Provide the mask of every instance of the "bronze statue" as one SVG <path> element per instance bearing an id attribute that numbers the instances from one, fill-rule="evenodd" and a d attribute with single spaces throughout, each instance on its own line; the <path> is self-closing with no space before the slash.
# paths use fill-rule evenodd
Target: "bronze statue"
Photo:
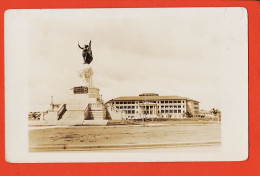
<path id="1" fill-rule="evenodd" d="M 93 58 L 91 47 L 91 41 L 90 39 L 89 45 L 85 45 L 84 48 L 82 47 L 78 44 L 79 48 L 83 50 L 82 53 L 83 58 L 84 62 L 84 64 L 90 64 L 92 62 Z"/>

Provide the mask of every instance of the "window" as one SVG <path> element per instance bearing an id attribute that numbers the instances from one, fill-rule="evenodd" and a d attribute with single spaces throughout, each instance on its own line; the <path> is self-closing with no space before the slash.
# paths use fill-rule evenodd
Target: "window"
<path id="1" fill-rule="evenodd" d="M 119 107 L 120 106 L 116 106 L 117 110 Z"/>
<path id="2" fill-rule="evenodd" d="M 119 104 L 119 102 L 116 102 L 116 104 Z"/>
<path id="3" fill-rule="evenodd" d="M 164 110 L 162 110 L 161 113 L 164 113 Z"/>
<path id="4" fill-rule="evenodd" d="M 161 108 L 164 108 L 164 106 L 161 106 Z"/>
<path id="5" fill-rule="evenodd" d="M 181 103 L 181 101 L 178 101 L 178 103 Z"/>
<path id="6" fill-rule="evenodd" d="M 172 103 L 172 101 L 169 101 L 169 103 Z"/>
<path id="7" fill-rule="evenodd" d="M 177 105 L 174 105 L 174 108 L 177 108 Z"/>
<path id="8" fill-rule="evenodd" d="M 161 101 L 161 103 L 164 103 L 164 101 Z"/>
<path id="9" fill-rule="evenodd" d="M 128 109 L 131 109 L 131 106 L 128 106 Z"/>
<path id="10" fill-rule="evenodd" d="M 183 107 L 184 108 L 185 108 L 184 104 Z"/>
<path id="11" fill-rule="evenodd" d="M 120 106 L 120 109 L 123 109 L 123 106 Z"/>
<path id="12" fill-rule="evenodd" d="M 165 110 L 165 113 L 168 113 L 168 110 Z"/>
<path id="13" fill-rule="evenodd" d="M 184 104 L 184 101 L 183 102 Z"/>
<path id="14" fill-rule="evenodd" d="M 127 104 L 127 102 L 124 102 L 124 104 Z"/>
<path id="15" fill-rule="evenodd" d="M 168 103 L 168 101 L 165 101 L 165 103 Z"/>
<path id="16" fill-rule="evenodd" d="M 174 101 L 174 103 L 177 103 L 177 101 Z"/>
<path id="17" fill-rule="evenodd" d="M 132 114 L 135 114 L 135 110 L 132 110 Z"/>
<path id="18" fill-rule="evenodd" d="M 178 110 L 178 113 L 181 113 L 181 110 Z"/>
<path id="19" fill-rule="evenodd" d="M 174 110 L 174 113 L 177 113 L 177 110 Z"/>
<path id="20" fill-rule="evenodd" d="M 165 106 L 165 108 L 168 108 L 168 106 Z"/>
<path id="21" fill-rule="evenodd" d="M 135 106 L 132 106 L 132 109 L 135 109 Z"/>
<path id="22" fill-rule="evenodd" d="M 128 110 L 127 113 L 130 114 L 131 114 L 131 110 Z"/>
<path id="23" fill-rule="evenodd" d="M 178 105 L 178 108 L 181 108 L 181 105 Z"/>
<path id="24" fill-rule="evenodd" d="M 173 110 L 169 110 L 170 113 L 173 113 Z"/>

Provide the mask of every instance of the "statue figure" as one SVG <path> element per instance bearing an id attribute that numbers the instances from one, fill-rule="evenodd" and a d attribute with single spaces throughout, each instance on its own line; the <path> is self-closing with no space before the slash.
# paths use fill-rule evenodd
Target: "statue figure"
<path id="1" fill-rule="evenodd" d="M 90 64 L 92 62 L 93 58 L 91 47 L 91 41 L 90 39 L 89 45 L 85 45 L 84 48 L 82 47 L 78 44 L 78 47 L 83 50 L 82 53 L 83 58 L 84 62 L 84 64 Z"/>
<path id="2" fill-rule="evenodd" d="M 91 86 L 92 84 L 92 78 L 94 73 L 91 67 L 87 68 L 84 68 L 83 70 L 78 73 L 79 77 L 82 78 L 83 82 L 87 83 L 87 85 Z"/>

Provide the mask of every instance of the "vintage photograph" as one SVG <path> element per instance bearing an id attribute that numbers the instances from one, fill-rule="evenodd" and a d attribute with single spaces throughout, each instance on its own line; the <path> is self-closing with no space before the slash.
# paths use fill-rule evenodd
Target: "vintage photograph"
<path id="1" fill-rule="evenodd" d="M 26 16 L 26 34 L 27 78 L 27 103 L 27 117 L 25 117 L 27 125 L 28 149 L 29 154 L 46 153 L 108 153 L 145 153 L 149 152 L 160 153 L 174 153 L 217 154 L 223 152 L 223 143 L 225 120 L 230 118 L 226 110 L 233 111 L 232 107 L 225 106 L 230 100 L 235 101 L 231 96 L 226 79 L 232 74 L 232 68 L 236 66 L 236 57 L 239 67 L 245 66 L 244 70 L 237 74 L 246 74 L 240 77 L 247 85 L 247 66 L 240 63 L 247 63 L 246 53 L 247 49 L 247 25 L 238 21 L 247 21 L 247 12 L 242 8 L 155 8 L 153 9 L 91 9 L 69 10 L 28 10 Z M 236 86 L 236 80 L 232 78 L 231 83 Z M 237 51 L 241 51 L 241 56 L 237 55 Z"/>

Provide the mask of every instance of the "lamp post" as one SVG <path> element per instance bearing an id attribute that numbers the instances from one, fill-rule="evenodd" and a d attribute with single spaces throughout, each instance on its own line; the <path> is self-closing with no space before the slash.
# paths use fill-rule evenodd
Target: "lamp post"
<path id="1" fill-rule="evenodd" d="M 145 100 L 144 104 L 145 108 L 144 107 L 145 111 L 144 110 L 145 114 L 144 112 L 145 116 L 143 116 L 143 127 L 144 125 L 144 118 L 146 118 L 146 96 L 144 94 Z"/>
<path id="2" fill-rule="evenodd" d="M 142 122 L 143 127 L 144 125 L 144 117 L 143 115 Z M 144 111 L 144 113 L 145 113 L 145 112 Z"/>

